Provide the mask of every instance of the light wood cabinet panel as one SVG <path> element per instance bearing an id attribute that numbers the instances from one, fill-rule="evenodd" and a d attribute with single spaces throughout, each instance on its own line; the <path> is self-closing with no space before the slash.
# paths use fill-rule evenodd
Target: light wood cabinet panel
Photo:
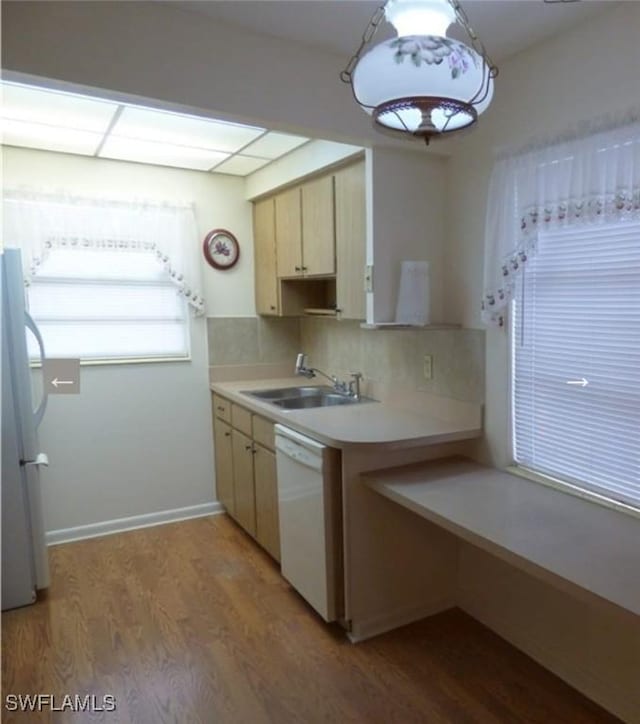
<path id="1" fill-rule="evenodd" d="M 365 174 L 364 161 L 337 171 L 335 175 L 336 267 L 336 303 L 340 319 L 366 319 L 366 298 L 364 290 L 364 273 L 366 261 L 366 219 Z"/>
<path id="2" fill-rule="evenodd" d="M 335 233 L 333 176 L 327 176 L 305 183 L 302 187 L 302 268 L 305 276 L 330 275 L 335 274 Z"/>
<path id="3" fill-rule="evenodd" d="M 256 313 L 263 315 L 277 315 L 279 311 L 278 279 L 276 258 L 275 215 L 275 202 L 273 197 L 254 203 L 254 246 Z"/>
<path id="4" fill-rule="evenodd" d="M 219 419 L 214 419 L 214 443 L 217 499 L 231 516 L 235 517 L 232 445 L 230 425 Z"/>
<path id="5" fill-rule="evenodd" d="M 301 192 L 299 186 L 275 196 L 275 224 L 277 268 L 278 277 L 293 277 L 302 275 L 302 229 L 301 206 Z"/>
<path id="6" fill-rule="evenodd" d="M 212 398 L 213 410 L 215 417 L 219 418 L 227 422 L 231 422 L 231 403 L 224 398 L 214 394 Z"/>
<path id="7" fill-rule="evenodd" d="M 275 450 L 275 438 L 274 423 L 271 421 L 254 414 L 252 419 L 253 421 L 253 437 L 254 441 L 271 450 Z"/>
<path id="8" fill-rule="evenodd" d="M 280 547 L 276 461 L 275 454 L 260 445 L 255 444 L 254 468 L 256 510 L 256 537 L 258 541 L 276 560 L 280 561 Z"/>
<path id="9" fill-rule="evenodd" d="M 252 429 L 251 412 L 243 407 L 233 403 L 231 406 L 231 423 L 234 428 L 242 432 L 246 435 L 250 437 L 252 436 Z"/>
<path id="10" fill-rule="evenodd" d="M 255 538 L 256 529 L 255 506 L 253 447 L 252 440 L 244 434 L 234 429 L 232 433 L 233 465 L 234 496 L 235 506 L 235 517 L 238 523 Z"/>

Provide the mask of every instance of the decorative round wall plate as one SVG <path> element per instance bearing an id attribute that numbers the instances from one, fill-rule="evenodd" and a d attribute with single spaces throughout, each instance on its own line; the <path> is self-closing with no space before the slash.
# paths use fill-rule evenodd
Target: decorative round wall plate
<path id="1" fill-rule="evenodd" d="M 223 229 L 216 229 L 209 232 L 206 236 L 203 243 L 203 251 L 206 261 L 214 268 L 220 270 L 226 270 L 232 268 L 238 261 L 240 254 L 240 248 L 237 240 L 231 232 Z"/>

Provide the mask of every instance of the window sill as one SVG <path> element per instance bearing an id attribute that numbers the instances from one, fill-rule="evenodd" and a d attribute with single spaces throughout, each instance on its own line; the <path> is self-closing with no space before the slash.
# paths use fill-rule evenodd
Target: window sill
<path id="1" fill-rule="evenodd" d="M 148 358 L 133 358 L 111 359 L 107 358 L 103 359 L 94 359 L 80 360 L 80 366 L 110 366 L 148 364 L 170 363 L 183 362 L 192 362 L 191 356 L 186 357 L 170 357 Z M 43 367 L 41 361 L 30 361 L 29 366 L 34 369 Z"/>
<path id="2" fill-rule="evenodd" d="M 565 493 L 629 515 L 636 518 L 640 519 L 640 509 L 629 504 L 612 499 L 576 485 L 545 475 L 522 466 L 514 465 L 504 468 L 507 472 Z"/>

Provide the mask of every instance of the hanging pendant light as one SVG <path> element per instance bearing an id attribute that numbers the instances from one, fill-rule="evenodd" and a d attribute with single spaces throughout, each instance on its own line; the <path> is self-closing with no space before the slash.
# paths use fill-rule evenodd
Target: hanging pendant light
<path id="1" fill-rule="evenodd" d="M 373 119 L 378 128 L 420 136 L 428 143 L 432 137 L 471 126 L 489 105 L 493 95 L 493 81 L 498 71 L 470 26 L 458 0 L 388 0 L 373 15 L 358 49 L 341 75 L 343 81 L 350 84 L 356 101 Z M 364 48 L 369 43 L 384 18 L 397 30 L 398 37 L 381 43 L 363 55 Z M 452 22 L 458 22 L 465 28 L 472 47 L 445 35 Z"/>

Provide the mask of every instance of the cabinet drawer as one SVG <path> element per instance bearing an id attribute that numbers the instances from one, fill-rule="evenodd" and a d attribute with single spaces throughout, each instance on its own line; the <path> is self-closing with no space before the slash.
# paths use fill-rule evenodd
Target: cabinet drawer
<path id="1" fill-rule="evenodd" d="M 253 438 L 255 442 L 259 443 L 271 451 L 275 450 L 274 427 L 274 423 L 264 418 L 254 414 L 253 417 Z"/>
<path id="2" fill-rule="evenodd" d="M 227 422 L 231 423 L 231 403 L 224 398 L 214 393 L 213 398 L 213 408 L 215 417 L 219 418 Z"/>
<path id="3" fill-rule="evenodd" d="M 250 437 L 252 436 L 251 413 L 244 408 L 234 403 L 231 406 L 231 423 L 233 427 Z"/>

